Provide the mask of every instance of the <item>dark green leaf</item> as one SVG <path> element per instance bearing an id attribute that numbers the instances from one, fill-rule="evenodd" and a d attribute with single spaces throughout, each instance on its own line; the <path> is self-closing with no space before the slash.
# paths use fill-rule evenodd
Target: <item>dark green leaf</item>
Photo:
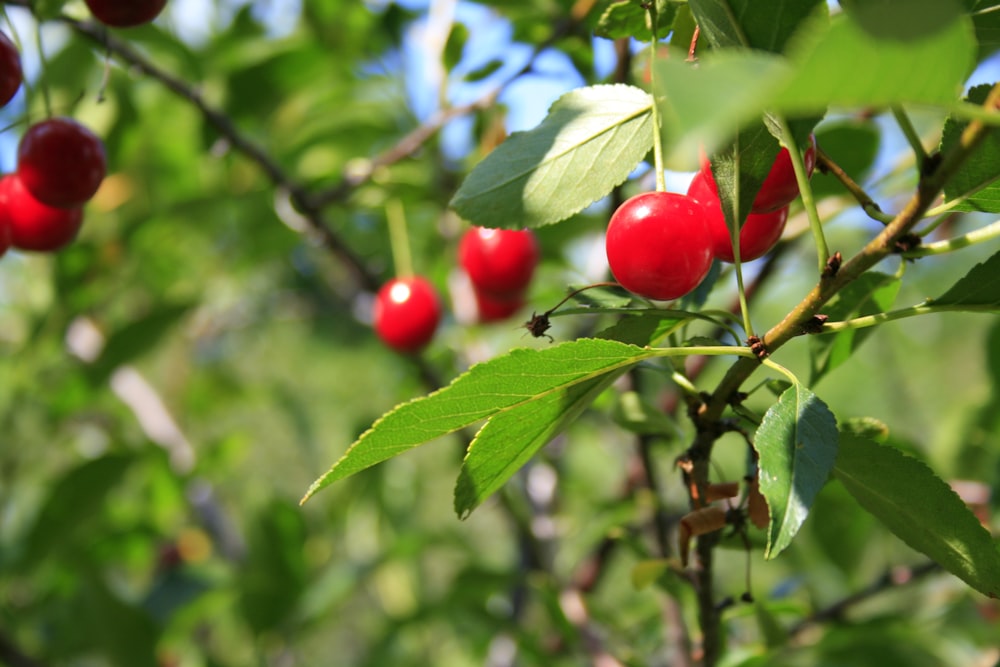
<path id="1" fill-rule="evenodd" d="M 760 489 L 768 504 L 770 520 L 765 558 L 773 558 L 786 548 L 806 518 L 815 497 L 825 483 L 836 459 L 838 443 L 836 420 L 825 404 L 814 394 L 801 385 L 794 385 L 786 391 L 766 413 L 754 439 L 754 446 L 759 455 Z"/>
<path id="2" fill-rule="evenodd" d="M 754 200 L 769 172 L 780 149 L 779 145 L 765 125 L 760 123 L 741 130 L 727 149 L 712 155 L 711 161 L 713 176 L 717 185 L 719 198 L 726 221 L 733 237 L 739 236 L 736 231 L 743 225 Z"/>
<path id="3" fill-rule="evenodd" d="M 843 434 L 834 473 L 857 501 L 911 547 L 925 554 L 978 591 L 991 597 L 1000 597 L 1000 553 L 990 534 L 954 491 L 922 462 L 891 447 L 874 443 L 849 434 Z"/>
<path id="4" fill-rule="evenodd" d="M 619 394 L 612 416 L 616 423 L 630 432 L 648 435 L 669 435 L 676 432 L 676 425 L 662 410 L 657 408 L 644 399 L 638 392 L 628 391 Z"/>
<path id="5" fill-rule="evenodd" d="M 816 131 L 816 143 L 840 167 L 857 182 L 862 182 L 875 161 L 879 146 L 880 134 L 876 126 L 870 121 L 839 120 L 822 124 Z M 816 199 L 826 196 L 848 194 L 835 176 L 816 171 L 811 181 L 811 188 Z"/>
<path id="6" fill-rule="evenodd" d="M 977 56 L 977 62 L 981 62 L 1000 48 L 1000 11 L 997 11 L 1000 6 L 995 0 L 985 0 L 981 2 L 975 2 L 971 16 L 979 49 Z"/>
<path id="7" fill-rule="evenodd" d="M 802 22 L 818 8 L 825 9 L 826 5 L 820 0 L 780 0 L 764 3 L 751 0 L 690 0 L 689 5 L 702 30 L 702 34 L 716 47 L 734 47 L 745 46 L 764 51 L 781 52 L 790 37 Z"/>
<path id="8" fill-rule="evenodd" d="M 477 82 L 487 78 L 499 70 L 505 63 L 499 59 L 492 59 L 484 65 L 470 72 L 463 77 L 468 82 Z"/>
<path id="9" fill-rule="evenodd" d="M 911 41 L 925 38 L 946 28 L 958 20 L 961 15 L 961 5 L 955 0 L 906 0 L 894 2 L 873 2 L 865 0 L 841 0 L 841 6 L 858 26 L 874 37 L 883 40 Z"/>
<path id="10" fill-rule="evenodd" d="M 651 345 L 691 319 L 673 314 L 659 313 L 652 311 L 634 315 L 624 316 L 615 324 L 595 334 L 595 338 L 614 340 L 634 345 L 641 346 Z"/>
<path id="11" fill-rule="evenodd" d="M 518 349 L 473 367 L 446 387 L 430 395 L 402 404 L 382 417 L 348 449 L 342 458 L 307 490 L 304 500 L 331 483 L 400 454 L 428 441 L 446 435 L 504 411 L 512 410 L 533 402 L 566 395 L 575 385 L 615 373 L 643 360 L 661 354 L 656 351 L 607 340 L 579 339 L 544 349 Z"/>
<path id="12" fill-rule="evenodd" d="M 70 547 L 78 539 L 85 539 L 85 532 L 104 504 L 108 495 L 121 480 L 133 459 L 124 455 L 108 455 L 82 464 L 68 472 L 55 483 L 25 540 L 22 562 L 35 562 L 48 556 L 61 547 Z"/>
<path id="13" fill-rule="evenodd" d="M 106 584 L 97 577 L 87 577 L 82 593 L 89 613 L 78 621 L 86 628 L 88 635 L 95 645 L 100 646 L 115 667 L 156 667 L 161 664 L 157 659 L 157 644 L 160 633 L 153 620 L 142 608 L 128 604 L 111 591 Z"/>
<path id="14" fill-rule="evenodd" d="M 947 201 L 967 197 L 956 206 L 956 210 L 973 211 L 1000 212 L 1000 133 L 994 131 L 987 134 L 984 140 L 976 147 L 951 178 L 945 183 L 944 192 Z M 952 117 L 946 121 L 939 149 L 944 153 L 956 147 L 967 124 Z M 966 99 L 970 103 L 979 105 L 983 104 L 992 86 L 984 83 L 971 89 Z"/>
<path id="15" fill-rule="evenodd" d="M 455 491 L 455 511 L 461 517 L 465 517 L 510 478 L 542 447 L 577 418 L 603 391 L 628 368 L 619 368 L 615 370 L 567 387 L 563 390 L 549 393 L 535 400 L 492 416 L 478 433 L 470 446 L 460 472 Z"/>
<path id="16" fill-rule="evenodd" d="M 608 4 L 595 25 L 595 35 L 610 39 L 634 38 L 647 42 L 653 38 L 648 10 L 643 7 L 643 3 L 639 0 L 620 0 Z M 658 33 L 661 38 L 669 32 L 674 11 L 674 6 L 668 3 L 659 2 L 663 11 L 658 12 Z"/>
<path id="17" fill-rule="evenodd" d="M 1000 252 L 993 255 L 984 262 L 976 264 L 969 272 L 938 298 L 928 300 L 928 304 L 935 306 L 945 306 L 989 308 L 1000 308 Z"/>
<path id="18" fill-rule="evenodd" d="M 536 227 L 565 219 L 605 196 L 625 180 L 649 151 L 652 144 L 651 97 L 640 89 L 623 85 L 600 85 L 576 89 L 560 98 L 540 125 L 531 131 L 514 133 L 473 169 L 451 201 L 451 206 L 464 218 L 475 225 L 498 228 Z"/>
<path id="19" fill-rule="evenodd" d="M 445 68 L 452 71 L 462 59 L 465 47 L 469 37 L 469 32 L 466 26 L 461 23 L 456 22 L 452 23 L 451 30 L 446 41 L 442 55 Z"/>
<path id="20" fill-rule="evenodd" d="M 827 315 L 831 321 L 840 321 L 887 311 L 892 306 L 901 284 L 899 277 L 872 271 L 864 274 L 841 290 L 824 308 L 823 314 Z M 874 327 L 849 329 L 832 334 L 813 335 L 809 338 L 812 364 L 809 384 L 813 385 L 827 374 L 846 361 L 869 335 L 874 331 Z"/>

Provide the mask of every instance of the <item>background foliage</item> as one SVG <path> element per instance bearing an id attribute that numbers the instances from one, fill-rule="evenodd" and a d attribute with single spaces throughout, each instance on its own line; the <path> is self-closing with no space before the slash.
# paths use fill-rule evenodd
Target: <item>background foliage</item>
<path id="1" fill-rule="evenodd" d="M 75 116 L 105 138 L 112 173 L 91 206 L 79 241 L 55 257 L 10 253 L 0 261 L 0 663 L 15 665 L 211 666 L 264 665 L 476 665 L 685 664 L 698 631 L 694 593 L 667 569 L 676 554 L 674 530 L 689 501 L 672 461 L 690 444 L 690 422 L 672 417 L 677 391 L 660 373 L 639 373 L 597 402 L 465 522 L 454 519 L 452 494 L 462 459 L 462 437 L 447 437 L 338 483 L 300 508 L 302 492 L 382 413 L 449 380 L 472 364 L 519 347 L 553 350 L 548 340 L 525 337 L 517 323 L 558 303 L 568 287 L 604 278 L 602 233 L 614 200 L 576 201 L 569 221 L 537 229 L 545 258 L 521 321 L 477 326 L 455 270 L 454 247 L 465 224 L 448 208 L 465 176 L 507 131 L 530 129 L 557 95 L 586 83 L 641 82 L 643 56 L 592 34 L 608 2 L 389 3 L 328 1 L 172 3 L 157 24 L 104 36 L 79 2 L 37 2 L 45 62 L 35 57 L 34 21 L 22 2 L 5 3 L 35 77 L 3 115 L 0 162 L 9 171 L 19 133 L 44 113 L 43 86 L 56 113 Z M 793 545 L 772 561 L 761 558 L 765 534 L 753 533 L 752 604 L 734 604 L 723 612 L 727 664 L 880 665 L 996 664 L 999 608 L 890 534 L 848 494 L 851 480 L 838 478 L 823 488 Z M 1000 490 L 1000 327 L 992 316 L 959 313 L 904 320 L 882 326 L 854 351 L 864 329 L 824 350 L 823 338 L 789 344 L 780 358 L 844 419 L 878 416 L 882 448 L 907 454 L 906 464 L 996 495 Z M 816 129 L 818 142 L 888 210 L 897 210 L 916 181 L 912 155 L 883 103 L 945 100 L 930 73 L 974 72 L 966 86 L 989 81 L 996 31 L 983 11 L 972 41 L 942 29 L 941 58 L 917 67 L 904 53 L 884 67 L 925 77 L 919 101 L 878 85 L 871 57 L 831 63 L 802 51 L 803 70 L 783 91 L 786 109 L 807 109 L 844 70 L 853 78 L 835 104 L 873 107 L 832 114 Z M 425 357 L 404 360 L 378 345 L 367 324 L 372 289 L 393 274 L 385 211 L 398 202 L 405 213 L 416 267 L 450 295 L 451 314 Z M 776 323 L 815 282 L 815 255 L 800 211 L 776 257 L 755 266 L 754 320 Z M 961 250 L 961 261 L 931 257 L 906 265 L 906 281 L 884 283 L 899 306 L 937 296 L 996 251 L 995 241 Z M 706 138 L 721 124 L 752 118 L 765 102 L 741 68 L 774 64 L 706 56 L 705 70 L 748 85 L 718 89 L 717 114 L 680 108 L 674 121 L 703 120 Z M 827 174 L 813 179 L 831 248 L 850 254 L 879 229 Z M 746 589 L 747 553 L 735 536 L 716 552 L 717 593 L 737 600 Z M 737 433 L 722 438 L 715 457 L 718 479 L 742 479 L 746 448 Z M 613 317 L 553 317 L 552 336 L 562 341 L 612 325 Z M 947 109 L 916 107 L 910 114 L 927 147 L 936 146 Z M 939 231 L 944 238 L 984 226 L 989 213 L 950 217 Z M 676 54 L 656 66 L 663 85 L 683 85 L 686 72 Z M 765 386 L 748 400 L 747 408 L 762 415 L 776 398 Z M 729 309 L 735 293 L 722 281 L 706 306 Z M 713 387 L 728 364 L 708 361 L 700 377 Z M 636 175 L 616 197 L 652 188 L 648 176 Z M 662 3 L 681 35 L 686 6 Z M 672 144 L 678 167 L 691 166 L 684 145 Z M 723 3 L 691 3 L 708 20 Z M 626 13 L 617 37 L 641 31 Z M 988 502 L 979 508 L 988 525 L 997 515 Z M 985 10 L 992 3 L 966 1 L 966 10 Z"/>

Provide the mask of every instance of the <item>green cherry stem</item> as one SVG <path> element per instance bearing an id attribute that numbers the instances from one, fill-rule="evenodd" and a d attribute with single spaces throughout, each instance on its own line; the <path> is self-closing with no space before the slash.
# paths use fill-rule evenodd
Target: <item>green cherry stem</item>
<path id="1" fill-rule="evenodd" d="M 891 109 L 893 116 L 913 151 L 916 157 L 918 165 L 923 165 L 928 157 L 927 153 L 918 134 L 915 129 L 910 119 L 906 114 L 902 107 L 898 105 L 893 105 Z"/>
<path id="2" fill-rule="evenodd" d="M 653 142 L 654 164 L 657 192 L 666 192 L 666 185 L 662 143 L 661 120 L 655 94 L 656 86 L 655 64 L 658 40 L 658 15 L 655 3 L 649 3 L 648 11 L 652 28 L 652 37 L 649 49 L 649 62 L 651 106 L 651 113 L 653 129 Z"/>
<path id="3" fill-rule="evenodd" d="M 854 198 L 869 217 L 885 225 L 892 221 L 894 216 L 883 212 L 881 208 L 861 186 L 855 181 L 834 161 L 818 145 L 816 151 L 817 165 L 824 171 L 835 176 Z"/>
<path id="4" fill-rule="evenodd" d="M 909 307 L 841 321 L 824 323 L 818 335 L 871 327 L 887 322 L 923 315 L 945 312 L 963 312 L 996 313 L 999 309 L 994 305 L 961 304 L 949 305 L 935 305 L 931 300 L 924 303 Z"/>
<path id="5" fill-rule="evenodd" d="M 733 213 L 732 218 L 737 224 L 729 226 L 730 241 L 732 246 L 734 258 L 734 270 L 737 282 L 738 297 L 745 335 L 749 338 L 755 336 L 749 309 L 749 304 L 746 293 L 742 269 L 739 238 L 740 232 L 738 221 L 746 217 L 740 215 L 740 163 L 739 134 L 737 134 L 734 155 L 734 172 L 737 176 L 734 180 L 733 205 Z"/>
<path id="6" fill-rule="evenodd" d="M 396 278 L 405 278 L 413 275 L 413 266 L 405 214 L 402 204 L 398 199 L 391 199 L 386 202 L 386 215 L 389 229 L 391 250 Z"/>
<path id="7" fill-rule="evenodd" d="M 1000 219 L 983 227 L 956 237 L 932 243 L 923 244 L 916 248 L 903 254 L 907 258 L 914 258 L 947 253 L 1000 237 Z"/>
<path id="8" fill-rule="evenodd" d="M 804 207 L 807 214 L 817 250 L 819 271 L 823 272 L 827 265 L 830 255 L 828 246 L 816 206 L 816 202 L 811 189 L 810 180 L 803 161 L 802 154 L 799 150 L 787 120 L 783 117 L 779 117 L 782 140 L 789 153 Z"/>
<path id="9" fill-rule="evenodd" d="M 42 33 L 42 24 L 40 20 L 36 20 L 34 33 L 41 69 L 40 82 L 39 87 L 41 89 L 46 118 L 52 118 L 52 106 L 50 94 L 47 81 L 45 80 L 45 76 L 48 71 L 48 64 L 43 42 Z"/>

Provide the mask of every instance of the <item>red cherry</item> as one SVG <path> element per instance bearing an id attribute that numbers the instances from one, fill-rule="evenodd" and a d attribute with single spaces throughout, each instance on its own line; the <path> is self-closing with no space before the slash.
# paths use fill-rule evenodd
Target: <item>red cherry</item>
<path id="1" fill-rule="evenodd" d="M 766 213 L 750 213 L 740 230 L 739 238 L 741 262 L 748 262 L 763 256 L 778 242 L 784 229 L 788 215 L 788 205 L 777 210 Z M 729 232 L 718 196 L 707 181 L 706 172 L 700 171 L 691 182 L 687 194 L 703 205 L 712 245 L 712 251 L 716 259 L 728 262 L 734 262 L 734 254 Z"/>
<path id="2" fill-rule="evenodd" d="M 498 296 L 473 288 L 476 301 L 479 321 L 485 323 L 500 321 L 510 317 L 523 307 L 525 301 L 523 292 L 512 296 Z"/>
<path id="3" fill-rule="evenodd" d="M 0 106 L 6 105 L 15 95 L 20 87 L 23 77 L 20 55 L 12 41 L 4 33 L 0 32 Z"/>
<path id="4" fill-rule="evenodd" d="M 712 264 L 711 244 L 703 207 L 692 198 L 681 194 L 661 192 L 649 192 L 632 197 L 621 205 L 611 217 L 606 234 L 606 252 L 611 270 L 618 282 L 631 292 L 655 300 L 675 299 L 690 292 L 705 278 Z"/>
<path id="5" fill-rule="evenodd" d="M 17 175 L 36 199 L 50 206 L 66 208 L 76 208 L 82 205 L 96 193 L 106 173 L 106 160 L 103 142 L 87 128 L 69 118 L 52 118 L 31 126 L 22 138 L 18 150 Z"/>
<path id="6" fill-rule="evenodd" d="M 539 248 L 534 233 L 530 230 L 513 230 L 473 227 L 464 234 L 459 245 L 459 262 L 468 275 L 474 287 L 481 292 L 487 292 L 495 296 L 512 296 L 521 292 L 529 285 L 539 258 Z"/>
<path id="7" fill-rule="evenodd" d="M 398 351 L 406 353 L 414 353 L 426 346 L 433 337 L 442 314 L 442 306 L 436 291 L 427 280 L 418 275 L 406 278 L 396 278 L 385 283 L 378 292 L 375 300 L 373 318 L 375 331 L 385 344 Z"/>
<path id="8" fill-rule="evenodd" d="M 166 4 L 166 0 L 84 0 L 95 19 L 107 26 L 119 28 L 135 26 L 150 22 L 160 13 Z"/>
<path id="9" fill-rule="evenodd" d="M 55 208 L 40 202 L 28 191 L 16 174 L 9 174 L 0 179 L 0 227 L 5 226 L 9 227 L 12 246 L 21 250 L 34 251 L 56 251 L 69 243 L 76 237 L 83 220 L 82 209 Z"/>
<path id="10" fill-rule="evenodd" d="M 775 211 L 791 203 L 800 193 L 788 150 L 782 146 L 752 205 L 750 213 L 766 213 Z M 815 167 L 816 153 L 815 137 L 810 134 L 809 143 L 803 156 L 803 160 L 807 175 L 811 177 Z M 701 172 L 705 174 L 713 193 L 718 197 L 718 189 L 713 176 L 708 158 L 702 154 Z"/>

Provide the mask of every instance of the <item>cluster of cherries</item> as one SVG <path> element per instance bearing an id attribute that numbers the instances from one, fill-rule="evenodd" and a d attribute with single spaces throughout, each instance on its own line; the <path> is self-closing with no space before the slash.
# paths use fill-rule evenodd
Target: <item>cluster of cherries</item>
<path id="1" fill-rule="evenodd" d="M 31 125 L 19 142 L 16 171 L 0 177 L 0 257 L 11 247 L 24 251 L 51 252 L 61 249 L 75 238 L 83 221 L 83 205 L 94 196 L 106 174 L 106 157 L 103 142 L 90 130 L 71 118 L 55 117 Z M 85 0 L 95 19 L 107 26 L 117 28 L 132 27 L 152 21 L 164 8 L 167 0 Z M 20 55 L 14 43 L 0 32 L 0 107 L 9 103 L 21 86 L 23 77 Z"/>
<path id="2" fill-rule="evenodd" d="M 733 263 L 735 253 L 712 173 L 710 161 L 705 157 L 686 193 L 650 192 L 634 196 L 622 204 L 611 217 L 606 234 L 606 252 L 611 271 L 621 285 L 635 294 L 654 300 L 671 300 L 686 295 L 699 285 L 708 273 L 714 259 Z M 741 262 L 754 260 L 766 254 L 779 240 L 786 224 L 789 204 L 798 196 L 799 190 L 789 152 L 782 148 L 752 205 L 750 213 L 740 230 L 738 242 Z M 815 144 L 812 138 L 803 158 L 807 173 L 811 176 L 815 163 Z"/>
<path id="3" fill-rule="evenodd" d="M 540 257 L 539 247 L 534 233 L 529 230 L 509 230 L 472 227 L 463 235 L 458 248 L 459 264 L 468 276 L 475 295 L 480 323 L 493 322 L 509 318 L 521 308 Z M 414 275 L 392 279 L 381 287 L 376 296 L 373 314 L 375 331 L 382 341 L 390 347 L 404 353 L 415 353 L 425 347 L 433 337 L 443 313 L 442 301 L 432 284 L 425 277 Z"/>

